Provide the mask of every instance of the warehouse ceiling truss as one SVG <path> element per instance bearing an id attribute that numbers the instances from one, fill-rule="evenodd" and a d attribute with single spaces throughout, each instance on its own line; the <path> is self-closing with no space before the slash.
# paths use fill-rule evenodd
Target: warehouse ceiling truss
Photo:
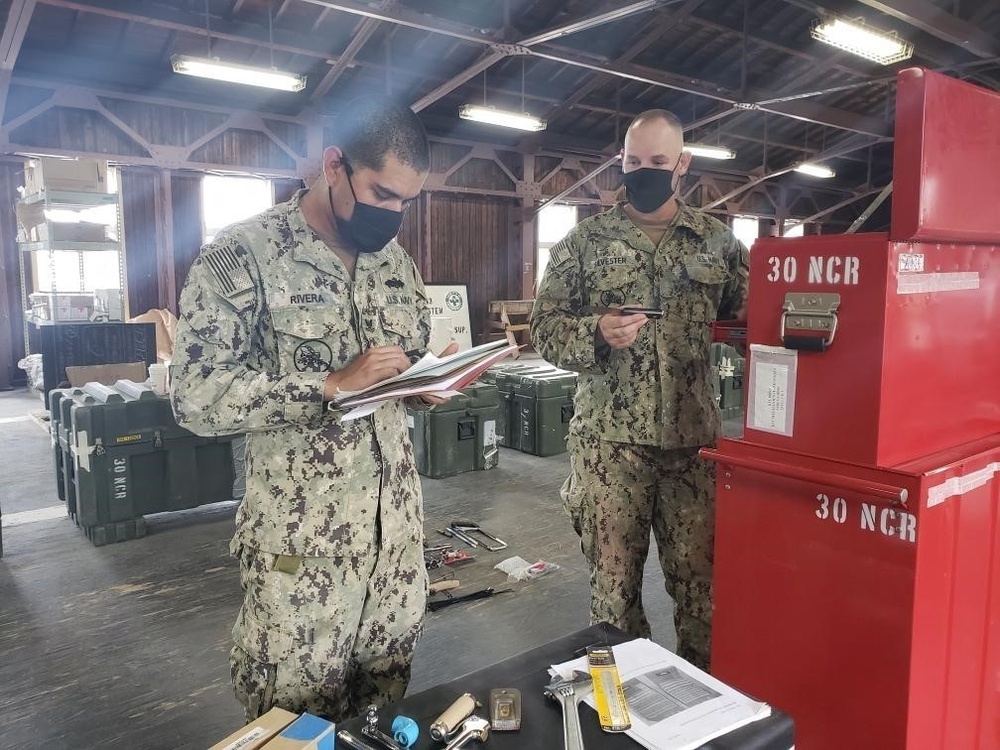
<path id="1" fill-rule="evenodd" d="M 489 3 L 440 0 L 8 0 L 0 0 L 0 152 L 95 153 L 120 161 L 171 168 L 228 169 L 286 176 L 315 173 L 327 128 L 344 102 L 362 93 L 377 91 L 408 98 L 438 144 L 466 144 L 466 153 L 431 173 L 431 190 L 479 191 L 537 205 L 555 199 L 606 204 L 615 198 L 619 180 L 617 156 L 628 121 L 646 108 L 669 108 L 684 121 L 687 141 L 728 148 L 736 157 L 723 163 L 696 158 L 683 194 L 707 210 L 821 221 L 846 229 L 890 183 L 895 72 L 918 64 L 995 89 L 1000 88 L 1000 4 L 994 0 L 643 0 L 615 3 L 598 0 L 495 0 Z M 913 46 L 912 58 L 883 66 L 817 41 L 809 32 L 820 18 L 855 18 Z M 280 92 L 173 75 L 172 55 L 206 55 L 237 65 L 284 70 L 307 77 L 304 91 Z M 548 123 L 543 132 L 525 133 L 459 119 L 461 105 L 484 104 L 492 108 L 528 113 Z M 524 173 L 528 155 L 563 159 L 535 177 Z M 828 165 L 835 176 L 824 181 L 795 171 L 803 163 Z M 251 145 L 262 151 L 248 164 Z M 884 222 L 886 205 L 873 218 Z"/>

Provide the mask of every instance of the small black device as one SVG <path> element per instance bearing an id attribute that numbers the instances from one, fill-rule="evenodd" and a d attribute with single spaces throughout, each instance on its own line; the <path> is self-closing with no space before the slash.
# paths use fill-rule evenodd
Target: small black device
<path id="1" fill-rule="evenodd" d="M 641 307 L 624 307 L 620 309 L 622 314 L 643 314 L 652 319 L 662 319 L 664 316 L 664 312 L 662 309 Z"/>

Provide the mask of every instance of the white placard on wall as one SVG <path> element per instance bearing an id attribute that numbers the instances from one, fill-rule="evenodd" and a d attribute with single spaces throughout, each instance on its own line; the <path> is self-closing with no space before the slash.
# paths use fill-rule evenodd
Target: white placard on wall
<path id="1" fill-rule="evenodd" d="M 436 285 L 430 284 L 425 286 L 429 299 L 431 319 L 430 351 L 436 354 L 443 350 L 453 340 L 457 342 L 460 350 L 470 349 L 472 344 L 467 289 L 466 285 Z"/>

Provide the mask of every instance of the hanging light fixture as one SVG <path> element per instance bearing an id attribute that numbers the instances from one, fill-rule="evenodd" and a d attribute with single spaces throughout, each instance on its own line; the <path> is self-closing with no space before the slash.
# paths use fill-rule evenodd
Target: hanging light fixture
<path id="1" fill-rule="evenodd" d="M 724 146 L 701 144 L 686 144 L 683 149 L 693 156 L 712 159 L 723 160 L 734 159 L 736 156 L 736 152 Z"/>
<path id="2" fill-rule="evenodd" d="M 221 81 L 294 92 L 304 90 L 306 83 L 306 76 L 264 68 L 224 62 L 217 59 L 199 58 L 186 55 L 176 54 L 170 57 L 174 73 L 189 75 Z"/>
<path id="3" fill-rule="evenodd" d="M 511 128 L 530 131 L 540 131 L 545 129 L 547 125 L 546 121 L 525 113 L 519 113 L 483 105 L 466 104 L 460 107 L 459 116 L 464 119 Z"/>
<path id="4" fill-rule="evenodd" d="M 861 18 L 847 19 L 831 15 L 814 21 L 811 30 L 812 38 L 886 66 L 911 58 L 914 51 L 913 44 L 901 39 L 897 33 L 884 31 L 868 25 Z"/>
<path id="5" fill-rule="evenodd" d="M 268 14 L 271 61 L 270 68 L 226 62 L 212 56 L 208 0 L 206 0 L 205 9 L 206 31 L 208 50 L 207 58 L 181 54 L 171 55 L 172 70 L 176 73 L 214 80 L 292 92 L 302 91 L 305 87 L 307 80 L 306 76 L 277 70 L 274 66 L 273 32 L 270 8 Z"/>
<path id="6" fill-rule="evenodd" d="M 547 126 L 547 122 L 543 119 L 526 113 L 524 103 L 525 97 L 524 90 L 524 60 L 522 57 L 522 71 L 521 112 L 500 109 L 487 105 L 486 70 L 483 71 L 484 84 L 482 105 L 472 104 L 462 105 L 459 109 L 460 118 L 478 122 L 516 129 L 535 132 L 544 130 Z"/>
<path id="7" fill-rule="evenodd" d="M 795 171 L 809 176 L 826 179 L 834 177 L 836 173 L 832 168 L 823 164 L 805 162 L 794 167 Z"/>

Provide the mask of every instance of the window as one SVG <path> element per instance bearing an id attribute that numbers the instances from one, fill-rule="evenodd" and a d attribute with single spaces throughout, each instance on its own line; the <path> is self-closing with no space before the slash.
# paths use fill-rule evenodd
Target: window
<path id="1" fill-rule="evenodd" d="M 577 206 L 565 204 L 551 204 L 538 213 L 538 240 L 536 266 L 536 287 L 541 281 L 549 259 L 549 253 L 552 247 L 565 237 L 568 233 L 577 223 Z"/>
<path id="2" fill-rule="evenodd" d="M 232 224 L 255 215 L 273 206 L 272 187 L 269 180 L 253 177 L 214 175 L 206 175 L 203 180 L 202 189 L 204 237 L 204 243 L 211 242 L 219 231 Z"/>
<path id="3" fill-rule="evenodd" d="M 732 228 L 734 234 L 747 248 L 751 248 L 754 243 L 759 236 L 759 229 L 760 223 L 757 217 L 749 216 L 734 216 Z"/>

